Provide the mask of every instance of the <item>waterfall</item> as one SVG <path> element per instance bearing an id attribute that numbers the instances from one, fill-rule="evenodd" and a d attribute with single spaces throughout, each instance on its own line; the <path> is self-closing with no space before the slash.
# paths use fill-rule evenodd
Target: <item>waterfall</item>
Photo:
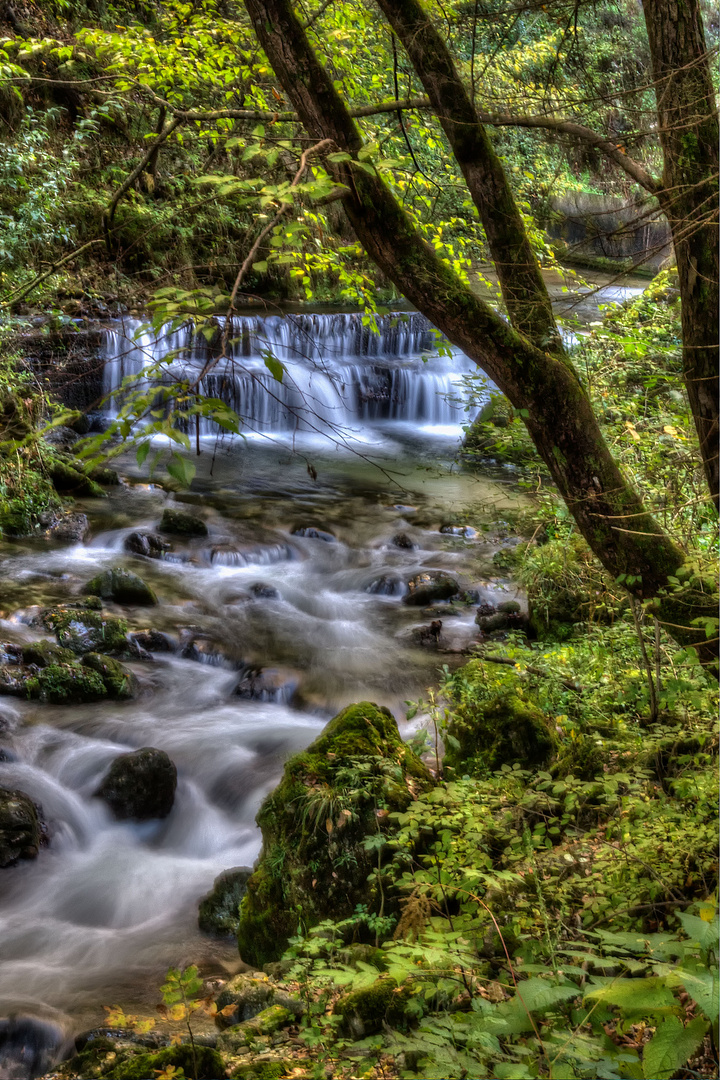
<path id="1" fill-rule="evenodd" d="M 103 386 L 109 413 L 114 416 L 127 388 L 147 390 L 153 385 L 171 386 L 174 381 L 196 383 L 201 394 L 223 400 L 238 414 L 246 431 L 283 432 L 298 430 L 340 431 L 376 421 L 411 422 L 421 425 L 458 425 L 473 418 L 460 402 L 462 375 L 478 370 L 465 355 L 454 349 L 450 356 L 434 356 L 438 344 L 431 324 L 419 313 L 378 316 L 376 331 L 365 323 L 361 314 L 250 316 L 233 319 L 226 357 L 219 359 L 224 320 L 218 319 L 218 330 L 209 343 L 189 326 L 154 334 L 138 319 L 124 319 L 107 332 L 105 340 Z M 275 379 L 264 361 L 270 353 L 284 366 L 282 381 Z M 203 434 L 213 434 L 217 426 L 203 420 Z"/>

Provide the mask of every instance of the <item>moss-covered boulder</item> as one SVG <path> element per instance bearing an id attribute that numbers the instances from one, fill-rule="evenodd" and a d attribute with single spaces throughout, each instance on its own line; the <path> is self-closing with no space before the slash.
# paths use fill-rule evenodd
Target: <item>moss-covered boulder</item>
<path id="1" fill-rule="evenodd" d="M 29 697 L 57 705 L 74 705 L 99 701 L 108 695 L 104 682 L 96 672 L 74 663 L 50 663 L 34 676 L 26 680 L 26 692 Z"/>
<path id="2" fill-rule="evenodd" d="M 171 544 L 155 533 L 136 531 L 126 537 L 124 543 L 125 550 L 133 554 L 140 555 L 147 558 L 162 559 L 163 555 L 171 549 Z"/>
<path id="3" fill-rule="evenodd" d="M 263 1015 L 273 1006 L 277 1006 L 297 1017 L 304 1013 L 305 1005 L 302 999 L 279 987 L 265 975 L 260 973 L 237 975 L 225 985 L 215 1001 L 217 1010 L 215 1018 L 216 1024 L 221 1030 L 251 1020 L 259 1015 Z"/>
<path id="4" fill-rule="evenodd" d="M 370 910 L 380 909 L 380 889 L 372 875 L 378 859 L 377 850 L 368 851 L 364 843 L 368 836 L 378 836 L 389 828 L 384 810 L 404 810 L 418 793 L 433 784 L 429 771 L 403 742 L 391 712 L 367 701 L 347 707 L 330 721 L 316 741 L 286 764 L 281 784 L 265 799 L 257 818 L 263 834 L 263 851 L 241 904 L 238 943 L 242 958 L 258 967 L 280 955 L 299 925 L 310 927 L 328 917 L 338 920 L 351 916 L 358 904 L 367 904 Z M 384 908 L 386 915 L 394 906 L 385 886 Z"/>
<path id="5" fill-rule="evenodd" d="M 104 1080 L 150 1080 L 171 1066 L 178 1070 L 182 1069 L 185 1077 L 192 1077 L 196 1080 L 221 1080 L 225 1075 L 225 1065 L 219 1053 L 211 1048 L 196 1044 L 194 1048 L 186 1043 L 176 1046 L 172 1046 L 155 1053 L 130 1053 L 110 1070 L 101 1072 Z"/>
<path id="6" fill-rule="evenodd" d="M 225 871 L 215 879 L 212 891 L 200 901 L 198 911 L 198 924 L 201 931 L 217 936 L 236 936 L 239 923 L 239 906 L 247 888 L 247 883 L 252 874 L 252 870 L 246 866 Z"/>
<path id="7" fill-rule="evenodd" d="M 401 1027 L 405 1022 L 405 1006 L 411 994 L 410 988 L 406 986 L 398 986 L 393 978 L 381 977 L 370 985 L 343 995 L 336 1001 L 333 1012 L 343 1017 L 345 1030 L 356 1039 L 379 1032 L 385 1023 L 392 1027 Z"/>
<path id="8" fill-rule="evenodd" d="M 102 604 L 99 597 L 90 597 L 87 601 L 59 605 L 42 611 L 41 620 L 46 629 L 54 631 L 59 644 L 77 656 L 90 652 L 111 653 L 124 653 L 128 651 L 127 624 L 124 619 L 106 615 L 102 611 Z"/>
<path id="9" fill-rule="evenodd" d="M 72 663 L 76 660 L 74 653 L 60 646 L 54 641 L 47 639 L 43 639 L 22 647 L 22 659 L 24 663 L 44 668 L 51 664 L 64 663 Z"/>
<path id="10" fill-rule="evenodd" d="M 0 869 L 9 866 L 20 859 L 29 859 L 37 856 L 42 836 L 42 829 L 37 808 L 29 796 L 22 792 L 0 787 Z"/>
<path id="11" fill-rule="evenodd" d="M 154 605 L 158 602 L 155 594 L 149 585 L 138 576 L 131 572 L 118 568 L 112 568 L 97 575 L 86 584 L 85 590 L 88 594 L 98 596 L 105 600 L 110 600 L 118 604 L 134 606 L 139 605 Z"/>
<path id="12" fill-rule="evenodd" d="M 137 690 L 137 680 L 134 674 L 119 661 L 111 657 L 97 653 L 87 653 L 82 658 L 82 666 L 96 672 L 101 679 L 109 696 L 114 699 L 123 700 L 133 698 Z"/>
<path id="13" fill-rule="evenodd" d="M 108 804 L 116 819 L 140 821 L 166 817 L 172 809 L 177 782 L 177 773 L 175 765 L 164 751 L 149 747 L 144 747 L 135 752 L 119 755 L 114 761 L 95 794 Z"/>
<path id="14" fill-rule="evenodd" d="M 260 1012 L 253 1018 L 228 1028 L 219 1036 L 217 1044 L 218 1050 L 222 1053 L 235 1055 L 256 1041 L 258 1036 L 271 1035 L 283 1027 L 293 1023 L 296 1019 L 293 1013 L 280 1005 L 271 1005 Z"/>
<path id="15" fill-rule="evenodd" d="M 412 606 L 425 606 L 434 602 L 448 600 L 457 594 L 460 590 L 456 579 L 444 571 L 430 570 L 416 575 L 407 582 L 408 592 L 403 598 L 403 603 Z"/>
<path id="16" fill-rule="evenodd" d="M 203 537 L 208 535 L 208 528 L 202 519 L 183 511 L 170 509 L 164 509 L 159 528 L 164 532 L 175 535 L 189 537 Z"/>
<path id="17" fill-rule="evenodd" d="M 452 701 L 445 760 L 445 766 L 461 773 L 496 770 L 505 765 L 519 764 L 527 768 L 544 767 L 555 753 L 557 741 L 553 723 L 527 696 L 522 682 L 512 670 L 492 671 L 491 683 L 481 660 L 473 660 L 455 673 L 451 685 Z"/>
<path id="18" fill-rule="evenodd" d="M 105 493 L 102 487 L 88 475 L 59 455 L 52 455 L 48 462 L 48 474 L 56 490 L 60 493 L 80 497 L 105 497 Z"/>

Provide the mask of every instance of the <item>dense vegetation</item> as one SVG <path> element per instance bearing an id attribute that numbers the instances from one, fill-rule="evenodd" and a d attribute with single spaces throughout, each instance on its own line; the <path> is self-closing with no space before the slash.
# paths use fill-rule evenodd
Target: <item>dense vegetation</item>
<path id="1" fill-rule="evenodd" d="M 222 912 L 252 970 L 230 981 L 214 1001 L 194 969 L 171 972 L 163 989 L 163 1019 L 186 1025 L 187 1037 L 152 1053 L 142 1039 L 156 1022 L 113 1008 L 108 1019 L 124 1039 L 96 1036 L 59 1069 L 62 1077 L 322 1077 L 675 1078 L 718 1076 L 717 752 L 717 516 L 713 504 L 712 409 L 697 400 L 692 357 L 706 345 L 688 335 L 688 311 L 709 313 L 712 289 L 682 245 L 712 246 L 713 213 L 675 204 L 655 175 L 673 175 L 679 150 L 657 137 L 657 51 L 634 4 L 427 4 L 465 85 L 480 150 L 470 162 L 434 98 L 433 49 L 416 57 L 406 38 L 416 4 L 407 3 L 371 5 L 341 2 L 294 6 L 309 46 L 295 73 L 319 56 L 338 104 L 296 100 L 272 39 L 289 4 L 270 4 L 278 21 L 260 25 L 232 1 L 86 4 L 49 0 L 3 9 L 7 35 L 0 40 L 0 526 L 4 539 L 36 534 L 81 495 L 96 497 L 116 476 L 101 461 L 133 445 L 142 467 L 158 433 L 178 446 L 162 479 L 171 488 L 192 483 L 189 430 L 198 414 L 237 434 L 242 422 L 223 401 L 203 398 L 190 381 L 163 393 L 141 381 L 129 386 L 117 421 L 69 455 L 53 436 L 69 426 L 86 435 L 87 419 L 60 406 L 26 358 L 33 334 L 58 352 L 93 320 L 124 311 L 149 311 L 154 328 L 191 324 L 222 356 L 233 328 L 216 320 L 254 301 L 339 302 L 363 310 L 368 326 L 416 279 L 429 313 L 502 387 L 467 432 L 458 465 L 469 469 L 507 463 L 533 506 L 503 523 L 515 542 L 496 556 L 497 577 L 516 581 L 528 596 L 529 620 L 488 625 L 481 646 L 407 711 L 424 722 L 411 744 L 402 742 L 391 714 L 368 702 L 349 707 L 294 759 L 258 814 L 265 844 L 259 864 Z M 545 232 L 568 195 L 618 196 L 642 218 L 663 208 L 671 220 L 679 268 L 662 271 L 639 300 L 607 311 L 567 353 L 539 273 L 566 255 Z M 28 692 L 62 704 L 81 674 L 97 701 L 111 676 L 126 689 L 122 665 L 93 653 L 97 669 L 67 653 L 43 669 Z M 530 261 L 501 262 L 510 240 L 487 223 L 500 204 L 516 212 L 514 242 Z M 702 142 L 690 131 L 683 144 L 684 168 L 705 169 Z M 222 1031 L 215 1047 L 196 1027 L 207 1011 Z M 479 199 L 476 167 L 481 156 L 496 186 Z M 377 241 L 396 207 L 399 232 Z M 462 389 L 469 404 L 482 390 L 473 376 Z M 281 383 L 283 365 L 269 352 L 266 368 Z M 333 138 L 315 129 L 332 112 Z M 573 395 L 549 401 L 553 385 Z M 347 106 L 349 142 L 339 139 Z M 551 407 L 569 431 L 553 429 Z"/>

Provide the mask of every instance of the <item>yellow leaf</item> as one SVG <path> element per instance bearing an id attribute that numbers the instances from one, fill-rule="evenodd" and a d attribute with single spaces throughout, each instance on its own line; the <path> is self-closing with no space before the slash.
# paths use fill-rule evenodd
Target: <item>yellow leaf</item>
<path id="1" fill-rule="evenodd" d="M 663 432 L 676 438 L 678 435 L 677 429 L 671 425 L 665 425 L 663 428 Z"/>

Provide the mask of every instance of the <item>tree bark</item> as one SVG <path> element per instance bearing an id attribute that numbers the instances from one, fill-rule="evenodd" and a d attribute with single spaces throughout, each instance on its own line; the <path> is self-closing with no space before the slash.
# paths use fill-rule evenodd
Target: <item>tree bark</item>
<path id="1" fill-rule="evenodd" d="M 450 51 L 421 0 L 378 0 L 378 4 L 405 48 L 453 151 L 483 225 L 511 323 L 521 333 L 545 350 L 562 353 L 563 345 L 555 321 L 549 296 L 504 170 L 465 86 L 454 65 Z"/>
<path id="2" fill-rule="evenodd" d="M 327 169 L 348 188 L 342 203 L 357 236 L 372 259 L 404 295 L 489 375 L 521 415 L 565 502 L 594 553 L 615 578 L 623 574 L 630 592 L 640 600 L 661 595 L 669 588 L 668 577 L 680 575 L 685 557 L 646 510 L 613 459 L 599 429 L 592 407 L 569 360 L 543 351 L 512 329 L 490 306 L 473 293 L 422 237 L 379 175 L 367 172 L 367 165 L 353 160 L 339 164 L 326 162 Z M 313 141 L 329 140 L 355 160 L 363 145 L 360 133 L 328 74 L 318 60 L 288 0 L 244 0 L 254 28 L 277 77 Z M 716 611 L 711 597 L 704 598 L 692 584 L 686 620 Z M 670 632 L 679 640 L 694 645 L 707 656 L 703 633 L 693 627 L 676 625 Z"/>
<path id="3" fill-rule="evenodd" d="M 707 481 L 717 508 L 719 487 L 718 452 L 718 371 L 720 358 L 718 344 L 718 117 L 698 0 L 643 0 L 655 84 L 660 138 L 664 160 L 663 188 L 658 196 L 671 228 L 678 270 L 682 312 L 684 376 L 697 431 Z"/>

